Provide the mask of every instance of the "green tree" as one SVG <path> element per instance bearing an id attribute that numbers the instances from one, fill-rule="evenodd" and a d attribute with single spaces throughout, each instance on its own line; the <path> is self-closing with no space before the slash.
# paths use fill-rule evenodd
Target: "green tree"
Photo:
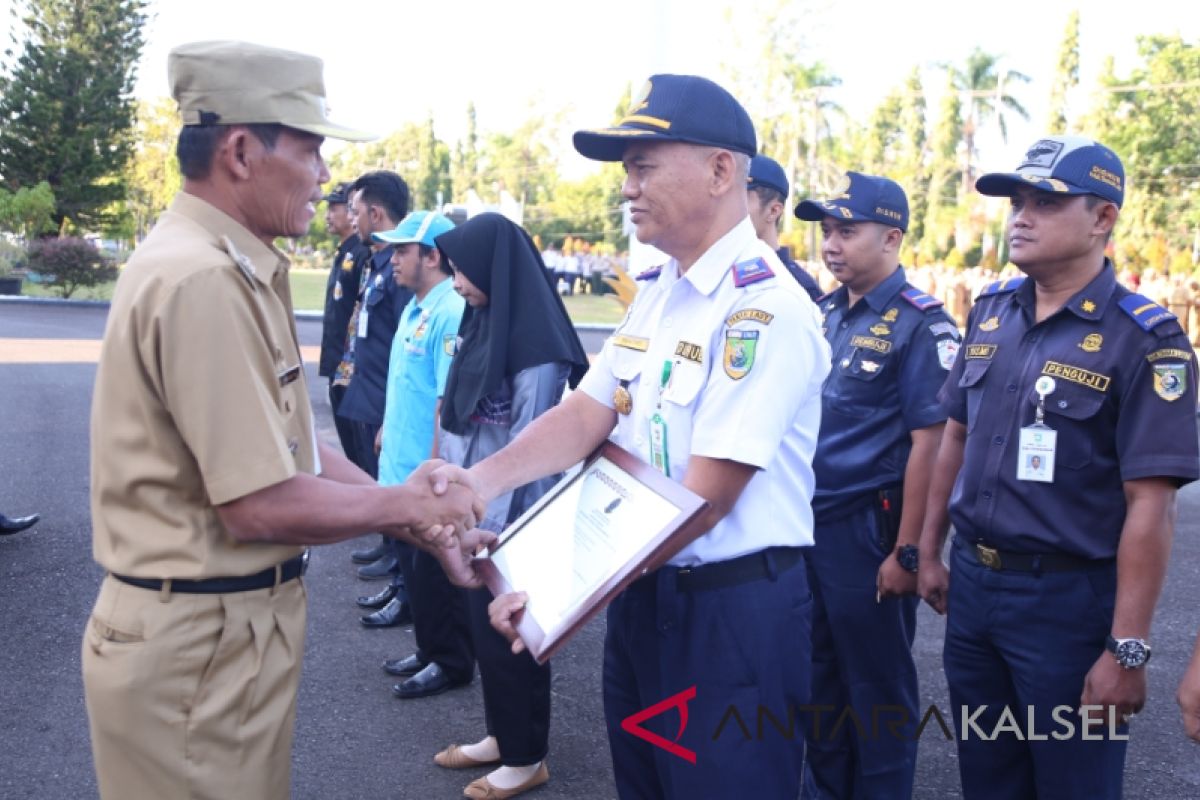
<path id="1" fill-rule="evenodd" d="M 923 240 L 929 190 L 928 149 L 926 127 L 927 102 L 919 70 L 915 66 L 906 81 L 901 101 L 897 164 L 894 177 L 907 191 L 910 208 L 910 223 L 906 238 L 910 264 L 915 247 Z"/>
<path id="2" fill-rule="evenodd" d="M 144 237 L 181 187 L 182 180 L 175 154 L 175 148 L 181 126 L 181 121 L 176 103 L 167 97 L 138 103 L 134 155 L 126 174 L 128 189 L 126 205 L 133 223 L 134 237 L 139 240 Z"/>
<path id="3" fill-rule="evenodd" d="M 1013 83 L 1029 83 L 1029 75 L 1010 69 L 1000 69 L 1000 56 L 985 52 L 977 46 L 971 53 L 962 69 L 952 66 L 948 68 L 953 84 L 968 99 L 962 125 L 963 141 L 965 145 L 963 169 L 963 197 L 969 196 L 975 177 L 975 165 L 977 157 L 976 137 L 988 122 L 995 118 L 1003 141 L 1007 142 L 1007 114 L 1013 113 L 1028 121 L 1029 115 L 1025 108 L 1006 88 Z"/>
<path id="4" fill-rule="evenodd" d="M 0 181 L 11 190 L 48 181 L 57 200 L 53 221 L 62 229 L 67 220 L 77 227 L 97 229 L 111 223 L 112 209 L 126 197 L 123 171 L 133 150 L 134 103 L 132 97 L 136 65 L 142 50 L 146 0 L 24 0 L 24 42 L 12 41 L 21 51 L 0 80 Z"/>
<path id="5" fill-rule="evenodd" d="M 953 76 L 947 75 L 948 84 L 944 92 L 929 143 L 929 178 L 923 235 L 919 243 L 920 251 L 926 260 L 938 260 L 946 256 L 954 226 L 953 219 L 957 215 L 958 191 L 961 184 L 961 163 L 957 155 L 963 141 L 962 101 L 954 85 Z"/>
<path id="6" fill-rule="evenodd" d="M 456 142 L 451 184 L 457 198 L 463 199 L 470 190 L 479 191 L 479 147 L 476 109 L 472 100 L 467 107 L 467 126 L 464 138 Z"/>
<path id="7" fill-rule="evenodd" d="M 1190 250 L 1195 263 L 1195 247 L 1200 238 L 1200 137 L 1195 136 L 1195 121 L 1200 115 L 1200 46 L 1176 36 L 1151 36 L 1138 38 L 1139 63 L 1128 76 L 1116 77 L 1109 62 L 1102 76 L 1098 102 L 1084 129 L 1114 149 L 1122 159 L 1126 170 L 1125 200 L 1116 232 L 1125 252 L 1135 256 L 1160 238 L 1167 251 Z"/>
<path id="8" fill-rule="evenodd" d="M 53 230 L 53 213 L 56 205 L 53 191 L 47 182 L 43 181 L 32 187 L 23 187 L 11 193 L 0 187 L 0 228 L 20 236 L 28 243 L 40 235 Z"/>
<path id="9" fill-rule="evenodd" d="M 1069 16 L 1063 40 L 1060 46 L 1057 63 L 1050 96 L 1048 133 L 1062 134 L 1067 132 L 1068 124 L 1066 113 L 1067 95 L 1079 82 L 1079 53 L 1080 15 L 1078 10 L 1073 10 Z"/>

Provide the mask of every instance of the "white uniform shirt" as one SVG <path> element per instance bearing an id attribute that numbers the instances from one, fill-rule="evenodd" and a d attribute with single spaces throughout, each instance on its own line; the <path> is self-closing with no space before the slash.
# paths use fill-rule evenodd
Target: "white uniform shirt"
<path id="1" fill-rule="evenodd" d="M 812 499 L 815 485 L 812 462 L 821 420 L 821 386 L 830 368 L 830 351 L 820 329 L 819 312 L 772 251 L 757 238 L 748 216 L 715 244 L 681 277 L 675 260 L 668 261 L 657 278 L 642 287 L 619 329 L 610 338 L 578 388 L 612 409 L 614 391 L 624 382 L 633 399 L 632 413 L 619 416 L 612 440 L 650 464 L 650 420 L 657 410 L 666 423 L 671 478 L 682 483 L 691 455 L 732 460 L 759 468 L 728 515 L 669 561 L 674 566 L 688 566 L 730 559 L 771 546 L 813 545 Z M 669 385 L 659 392 L 665 361 L 673 362 Z"/>

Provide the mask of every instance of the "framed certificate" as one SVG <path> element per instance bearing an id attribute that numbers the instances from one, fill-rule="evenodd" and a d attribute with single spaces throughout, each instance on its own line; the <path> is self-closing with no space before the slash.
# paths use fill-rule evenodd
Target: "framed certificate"
<path id="1" fill-rule="evenodd" d="M 561 481 L 507 528 L 486 557 L 478 560 L 475 566 L 494 595 L 523 590 L 529 600 L 516 619 L 516 629 L 534 658 L 542 664 L 619 592 L 646 572 L 648 565 L 675 553 L 686 543 L 691 525 L 709 503 L 610 441 L 589 457 L 577 473 Z"/>

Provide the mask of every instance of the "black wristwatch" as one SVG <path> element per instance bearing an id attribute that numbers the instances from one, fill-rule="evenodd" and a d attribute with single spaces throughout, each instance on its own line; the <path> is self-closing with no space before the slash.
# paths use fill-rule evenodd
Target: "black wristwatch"
<path id="1" fill-rule="evenodd" d="M 1106 638 L 1106 650 L 1112 654 L 1123 668 L 1132 670 L 1144 667 L 1151 655 L 1151 646 L 1142 639 L 1132 638 L 1117 639 L 1110 635 Z"/>
<path id="2" fill-rule="evenodd" d="M 897 561 L 902 568 L 909 572 L 914 574 L 918 572 L 919 556 L 919 551 L 917 546 L 913 545 L 903 545 L 896 549 L 896 555 Z"/>

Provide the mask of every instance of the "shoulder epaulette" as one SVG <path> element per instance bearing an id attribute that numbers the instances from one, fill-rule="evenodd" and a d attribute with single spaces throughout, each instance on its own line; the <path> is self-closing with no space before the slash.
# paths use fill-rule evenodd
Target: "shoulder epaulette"
<path id="1" fill-rule="evenodd" d="M 739 288 L 773 277 L 775 274 L 763 258 L 760 257 L 734 264 L 732 270 L 734 285 Z"/>
<path id="2" fill-rule="evenodd" d="M 994 282 L 985 287 L 978 295 L 980 298 L 1001 293 L 1014 291 L 1021 286 L 1026 277 L 1022 276 L 1020 277 L 1006 279 Z"/>
<path id="3" fill-rule="evenodd" d="M 914 287 L 910 287 L 900 293 L 902 298 L 919 310 L 924 311 L 942 306 L 943 302 L 920 290 Z"/>
<path id="4" fill-rule="evenodd" d="M 1148 332 L 1164 322 L 1177 319 L 1176 315 L 1147 298 L 1139 294 L 1131 293 L 1119 301 L 1118 305 L 1144 330 Z"/>
<path id="5" fill-rule="evenodd" d="M 650 268 L 637 275 L 635 278 L 636 281 L 649 280 L 656 279 L 660 275 L 664 265 L 660 265 Z"/>
<path id="6" fill-rule="evenodd" d="M 826 300 L 831 298 L 835 291 L 830 291 L 816 298 L 815 302 L 818 303 L 824 302 Z"/>

